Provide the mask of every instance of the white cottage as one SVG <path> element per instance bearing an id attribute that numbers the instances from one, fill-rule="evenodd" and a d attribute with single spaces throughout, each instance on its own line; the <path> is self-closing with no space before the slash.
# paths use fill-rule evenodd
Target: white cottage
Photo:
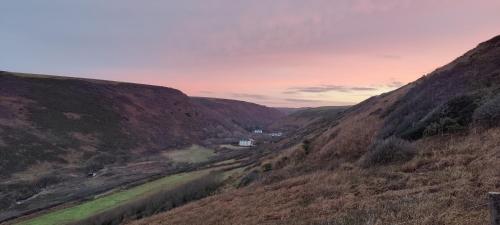
<path id="1" fill-rule="evenodd" d="M 239 146 L 245 147 L 249 147 L 254 146 L 255 142 L 255 140 L 251 139 L 243 139 L 239 141 Z"/>
<path id="2" fill-rule="evenodd" d="M 253 133 L 258 134 L 262 134 L 263 132 L 263 130 L 261 129 L 255 129 L 253 132 Z"/>
<path id="3" fill-rule="evenodd" d="M 274 137 L 280 137 L 284 134 L 281 132 L 274 132 L 269 134 L 271 135 L 269 136 Z"/>

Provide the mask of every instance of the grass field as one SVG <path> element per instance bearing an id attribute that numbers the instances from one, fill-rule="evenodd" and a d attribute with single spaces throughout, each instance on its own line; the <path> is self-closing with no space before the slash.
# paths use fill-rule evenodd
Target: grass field
<path id="1" fill-rule="evenodd" d="M 216 155 L 215 151 L 198 145 L 192 145 L 192 146 L 186 149 L 166 152 L 167 153 L 163 154 L 175 162 L 194 163 L 204 162 L 209 160 L 210 158 L 211 157 Z"/>
<path id="2" fill-rule="evenodd" d="M 208 174 L 211 170 L 201 170 L 203 171 L 198 171 L 173 175 L 140 185 L 130 189 L 118 192 L 75 206 L 48 213 L 19 223 L 19 225 L 56 225 L 65 224 L 78 221 L 89 217 L 96 214 L 113 208 L 156 192 L 161 191 L 168 190 L 196 179 Z"/>

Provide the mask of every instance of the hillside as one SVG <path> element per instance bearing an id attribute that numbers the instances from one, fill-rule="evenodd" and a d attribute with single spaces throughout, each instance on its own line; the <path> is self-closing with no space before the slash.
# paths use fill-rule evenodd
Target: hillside
<path id="1" fill-rule="evenodd" d="M 236 188 L 153 217 L 134 222 L 132 224 L 283 224 L 385 225 L 389 224 L 456 225 L 489 224 L 486 196 L 487 191 L 497 191 L 500 186 L 499 166 L 500 108 L 500 36 L 481 44 L 449 64 L 397 90 L 371 98 L 346 110 L 342 115 L 329 119 L 328 125 L 312 123 L 300 129 L 309 130 L 299 139 L 290 139 L 280 155 L 268 159 L 252 169 L 252 183 L 247 187 Z"/>
<path id="2" fill-rule="evenodd" d="M 290 113 L 289 115 L 278 120 L 271 124 L 270 127 L 272 129 L 279 129 L 289 131 L 294 131 L 306 127 L 312 127 L 315 122 L 318 126 L 336 120 L 338 116 L 344 113 L 349 107 L 345 106 L 325 106 L 323 107 L 300 109 Z"/>
<path id="3" fill-rule="evenodd" d="M 122 166 L 120 177 L 114 177 L 101 183 L 95 182 L 87 184 L 101 191 L 117 184 L 164 171 L 176 170 L 176 165 L 162 161 L 158 156 L 163 151 L 186 148 L 194 144 L 207 146 L 212 143 L 238 139 L 246 135 L 251 127 L 263 126 L 285 115 L 274 109 L 250 103 L 227 100 L 192 98 L 175 89 L 156 86 L 96 80 L 2 72 L 0 72 L 0 209 L 0 221 L 11 214 L 1 214 L 10 207 L 16 207 L 16 213 L 32 208 L 38 208 L 45 203 L 34 203 L 29 206 L 15 205 L 16 201 L 24 200 L 43 191 L 52 203 L 63 201 L 56 194 L 69 195 L 47 188 L 59 183 L 69 184 L 64 189 L 68 191 L 75 186 L 85 186 L 83 182 L 89 173 L 107 169 L 112 165 L 116 167 Z M 148 157 L 156 157 L 158 162 L 140 170 L 126 170 L 132 163 L 148 160 Z M 80 193 L 73 189 L 73 194 L 81 196 L 90 194 L 89 189 Z"/>
<path id="4" fill-rule="evenodd" d="M 265 126 L 283 115 L 276 110 L 255 104 L 238 101 L 189 97 L 177 90 L 163 87 L 125 83 L 55 77 L 47 77 L 23 75 L 1 72 L 0 77 L 0 122 L 1 142 L 0 175 L 7 175 L 13 172 L 22 170 L 36 162 L 50 161 L 64 163 L 70 158 L 75 161 L 84 160 L 100 155 L 113 154 L 113 158 L 125 160 L 135 154 L 185 146 L 216 136 L 220 133 L 224 135 L 239 135 L 255 127 Z M 9 149 L 19 149 L 19 151 L 9 151 Z"/>
<path id="5" fill-rule="evenodd" d="M 206 98 L 198 97 L 190 98 L 195 105 L 195 106 L 201 110 L 214 121 L 220 124 L 229 124 L 234 127 L 241 128 L 247 131 L 252 131 L 255 129 L 261 129 L 279 119 L 284 118 L 284 114 L 278 110 L 269 108 L 261 105 L 241 101 L 225 99 Z"/>

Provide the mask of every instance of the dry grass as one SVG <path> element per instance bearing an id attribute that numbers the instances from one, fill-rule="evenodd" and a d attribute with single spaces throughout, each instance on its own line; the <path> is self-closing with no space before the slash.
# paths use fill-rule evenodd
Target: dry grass
<path id="1" fill-rule="evenodd" d="M 375 169 L 362 169 L 354 164 L 344 163 L 334 172 L 323 170 L 287 179 L 266 185 L 260 184 L 253 184 L 248 187 L 223 193 L 150 218 L 139 221 L 132 224 L 236 224 L 361 224 L 384 225 L 388 224 L 443 225 L 458 225 L 487 224 L 489 219 L 486 203 L 486 193 L 500 188 L 500 167 L 497 162 L 500 153 L 497 140 L 500 140 L 500 130 L 491 130 L 479 135 L 472 134 L 464 137 L 450 137 L 446 139 L 425 139 L 416 143 L 420 150 L 418 156 L 404 164 L 382 167 Z"/>

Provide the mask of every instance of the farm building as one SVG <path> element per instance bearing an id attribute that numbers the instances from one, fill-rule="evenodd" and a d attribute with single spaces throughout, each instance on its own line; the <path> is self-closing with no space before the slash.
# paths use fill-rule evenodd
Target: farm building
<path id="1" fill-rule="evenodd" d="M 239 146 L 245 147 L 249 147 L 254 146 L 255 142 L 255 140 L 251 139 L 243 139 L 239 141 Z"/>
<path id="2" fill-rule="evenodd" d="M 257 129 L 253 131 L 253 133 L 258 134 L 262 134 L 263 132 L 263 130 L 261 129 Z"/>
<path id="3" fill-rule="evenodd" d="M 271 135 L 269 136 L 274 137 L 280 137 L 284 134 L 281 132 L 274 132 L 269 134 Z"/>

